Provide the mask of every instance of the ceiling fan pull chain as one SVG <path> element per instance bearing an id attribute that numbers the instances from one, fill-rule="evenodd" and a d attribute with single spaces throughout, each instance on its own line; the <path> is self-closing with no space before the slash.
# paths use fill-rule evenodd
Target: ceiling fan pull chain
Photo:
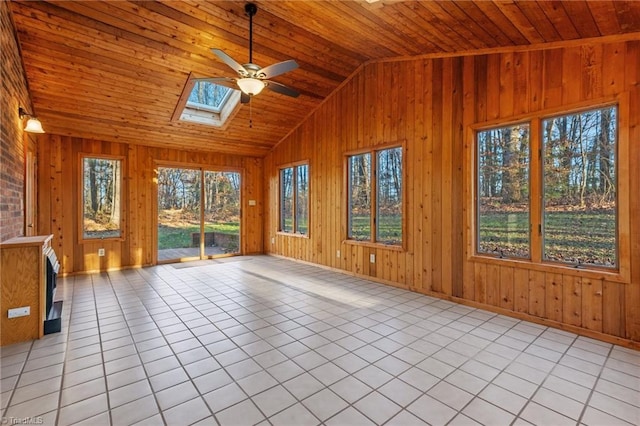
<path id="1" fill-rule="evenodd" d="M 252 97 L 254 96 L 250 96 L 249 99 L 250 116 L 249 119 L 249 128 L 252 128 Z"/>

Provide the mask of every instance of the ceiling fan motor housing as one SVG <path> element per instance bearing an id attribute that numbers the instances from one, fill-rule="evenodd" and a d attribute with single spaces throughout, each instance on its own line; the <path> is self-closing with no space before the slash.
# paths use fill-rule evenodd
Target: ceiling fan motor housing
<path id="1" fill-rule="evenodd" d="M 245 11 L 248 17 L 249 15 L 250 19 L 252 17 L 257 13 L 257 6 L 253 3 L 247 3 L 245 6 Z"/>

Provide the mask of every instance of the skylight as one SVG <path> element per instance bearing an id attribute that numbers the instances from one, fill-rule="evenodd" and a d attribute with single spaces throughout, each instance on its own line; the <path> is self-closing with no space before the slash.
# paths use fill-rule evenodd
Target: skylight
<path id="1" fill-rule="evenodd" d="M 199 81 L 194 83 L 186 101 L 184 99 L 186 94 L 184 91 L 177 108 L 184 104 L 179 120 L 219 127 L 222 127 L 231 115 L 235 113 L 240 102 L 241 94 L 239 90 L 236 90 L 209 82 Z M 186 92 L 191 85 L 188 83 L 185 89 Z"/>
<path id="2" fill-rule="evenodd" d="M 196 82 L 187 101 L 187 106 L 191 108 L 197 108 L 214 111 L 219 113 L 233 89 L 208 82 Z"/>

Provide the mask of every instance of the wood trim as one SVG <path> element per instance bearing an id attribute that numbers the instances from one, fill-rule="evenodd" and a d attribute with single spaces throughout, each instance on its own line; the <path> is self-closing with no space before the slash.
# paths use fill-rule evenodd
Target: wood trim
<path id="1" fill-rule="evenodd" d="M 631 176 L 630 171 L 631 167 L 639 167 L 631 164 L 631 146 L 632 142 L 629 130 L 631 121 L 630 116 L 629 93 L 624 91 L 618 98 L 618 134 L 616 159 L 617 179 L 617 231 L 618 265 L 619 273 L 626 283 L 631 281 L 631 258 L 632 254 L 631 245 L 631 205 L 630 192 Z"/>
<path id="2" fill-rule="evenodd" d="M 610 281 L 620 283 L 629 283 L 625 276 L 614 270 L 608 270 L 596 267 L 582 268 L 577 268 L 566 265 L 560 263 L 544 262 L 537 263 L 527 259 L 507 258 L 503 258 L 487 256 L 480 254 L 468 256 L 467 260 L 474 262 L 502 266 L 512 266 L 533 271 L 556 273 L 573 276 Z"/>
<path id="3" fill-rule="evenodd" d="M 195 77 L 193 72 L 189 73 L 189 74 L 179 98 L 174 110 L 171 116 L 170 121 L 175 122 L 179 121 L 180 118 L 185 107 L 189 97 L 195 85 Z"/>
<path id="4" fill-rule="evenodd" d="M 530 155 L 530 161 L 529 180 L 530 184 L 529 193 L 530 210 L 529 214 L 530 228 L 530 252 L 531 262 L 538 263 L 542 263 L 542 253 L 543 237 L 541 232 L 542 226 L 543 198 L 543 171 L 544 161 L 541 157 L 541 140 L 542 136 L 540 119 L 534 119 L 530 121 L 530 141 L 529 145 Z"/>
<path id="5" fill-rule="evenodd" d="M 186 163 L 158 160 L 154 160 L 155 165 L 154 170 L 157 174 L 157 167 L 172 168 L 181 168 L 199 171 L 202 184 L 205 172 L 224 172 L 238 173 L 240 176 L 240 222 L 239 245 L 239 252 L 229 254 L 230 256 L 243 255 L 246 251 L 245 238 L 246 240 L 246 208 L 244 207 L 246 196 L 246 190 L 244 182 L 246 174 L 245 167 L 221 166 L 215 166 L 198 163 Z M 152 207 L 155 211 L 153 223 L 153 264 L 167 264 L 175 262 L 180 262 L 192 260 L 210 259 L 214 256 L 205 256 L 204 238 L 200 238 L 199 256 L 166 260 L 158 260 L 157 256 L 158 252 L 158 198 L 157 175 L 154 179 L 153 203 Z M 201 205 L 200 212 L 200 225 L 202 230 L 204 225 L 204 210 Z M 204 200 L 204 185 L 200 185 L 201 204 Z M 214 257 L 225 257 L 223 255 Z"/>
<path id="6" fill-rule="evenodd" d="M 470 187 L 473 194 L 471 199 L 467 197 L 465 202 L 473 213 L 470 232 L 467 237 L 470 241 L 467 259 L 477 261 L 494 260 L 498 262 L 510 261 L 538 266 L 527 268 L 532 270 L 551 271 L 558 267 L 558 271 L 576 270 L 571 266 L 543 260 L 543 235 L 538 231 L 542 226 L 544 192 L 543 187 L 542 130 L 542 120 L 613 106 L 618 106 L 618 133 L 616 161 L 617 171 L 617 238 L 618 264 L 617 268 L 609 268 L 587 265 L 577 270 L 583 271 L 593 271 L 595 277 L 616 282 L 627 283 L 631 282 L 630 264 L 629 195 L 628 185 L 629 181 L 629 154 L 628 117 L 629 111 L 628 94 L 623 93 L 595 100 L 575 103 L 560 107 L 549 108 L 504 120 L 496 119 L 469 126 L 467 134 L 472 146 L 470 155 L 471 165 Z M 477 132 L 485 130 L 519 124 L 526 123 L 530 125 L 530 208 L 529 212 L 530 232 L 530 260 L 513 258 L 501 259 L 477 251 L 478 228 L 477 206 L 478 200 L 477 176 L 478 172 L 477 145 Z"/>
<path id="7" fill-rule="evenodd" d="M 397 251 L 401 252 L 406 251 L 404 247 L 400 245 L 396 245 L 386 244 L 379 242 L 364 241 L 358 240 L 347 239 L 343 239 L 342 244 L 357 246 L 368 247 L 378 249 Z"/>
<path id="8" fill-rule="evenodd" d="M 278 191 L 277 204 L 277 224 L 276 235 L 304 237 L 309 238 L 309 235 L 311 227 L 311 214 L 310 210 L 311 188 L 311 169 L 309 164 L 309 160 L 301 160 L 276 166 L 277 168 Z M 281 229 L 282 219 L 281 214 L 282 216 L 282 170 L 286 169 L 291 167 L 293 170 L 293 218 L 292 227 L 295 232 L 286 232 Z M 308 181 L 307 196 L 307 233 L 303 234 L 297 231 L 298 227 L 297 221 L 298 177 L 297 171 L 299 166 L 307 166 Z"/>
<path id="9" fill-rule="evenodd" d="M 366 148 L 360 148 L 353 150 L 343 152 L 343 165 L 344 171 L 343 182 L 343 188 L 349 188 L 349 158 L 355 156 L 366 154 L 371 154 L 371 178 L 372 182 L 371 197 L 371 212 L 370 219 L 371 241 L 352 240 L 348 236 L 348 218 L 350 214 L 349 207 L 349 190 L 345 191 L 345 204 L 347 212 L 345 216 L 345 228 L 346 233 L 342 234 L 342 240 L 343 244 L 352 244 L 378 248 L 398 247 L 401 251 L 406 251 L 408 246 L 407 239 L 407 225 L 409 206 L 407 195 L 408 170 L 407 149 L 407 144 L 405 140 L 394 142 L 385 142 Z M 401 226 L 402 240 L 400 245 L 387 244 L 377 241 L 377 226 L 376 222 L 377 216 L 377 152 L 397 148 L 401 148 L 402 156 L 402 221 Z"/>

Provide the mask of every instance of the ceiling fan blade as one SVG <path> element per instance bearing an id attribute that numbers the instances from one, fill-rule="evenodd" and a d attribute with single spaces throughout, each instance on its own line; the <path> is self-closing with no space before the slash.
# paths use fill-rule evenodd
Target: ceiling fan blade
<path id="1" fill-rule="evenodd" d="M 237 89 L 236 79 L 231 78 L 227 77 L 205 77 L 203 78 L 193 78 L 192 80 L 196 82 L 207 82 L 220 85 L 234 89 Z"/>
<path id="2" fill-rule="evenodd" d="M 246 104 L 250 102 L 250 96 L 247 94 L 241 91 L 241 96 L 240 101 L 242 104 Z"/>
<path id="3" fill-rule="evenodd" d="M 264 78 L 271 78 L 293 70 L 299 67 L 295 60 L 288 60 L 282 62 L 276 63 L 261 69 L 259 72 L 262 76 L 264 73 Z"/>
<path id="4" fill-rule="evenodd" d="M 265 81 L 266 87 L 271 90 L 278 93 L 288 96 L 293 97 L 298 97 L 299 93 L 295 90 L 289 87 L 279 83 L 272 81 Z"/>
<path id="5" fill-rule="evenodd" d="M 223 51 L 216 48 L 212 48 L 211 51 L 236 72 L 241 75 L 246 75 L 247 73 L 246 69 Z"/>

